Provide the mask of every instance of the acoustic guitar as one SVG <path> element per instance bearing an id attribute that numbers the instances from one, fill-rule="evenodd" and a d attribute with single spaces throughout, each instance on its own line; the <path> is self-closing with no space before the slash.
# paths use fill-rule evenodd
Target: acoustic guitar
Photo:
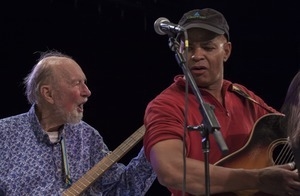
<path id="1" fill-rule="evenodd" d="M 289 144 L 287 139 L 286 130 L 280 127 L 280 120 L 285 117 L 280 114 L 272 113 L 263 116 L 257 120 L 253 127 L 251 134 L 248 141 L 247 141 L 246 145 L 237 151 L 227 156 L 215 163 L 215 165 L 231 168 L 257 169 L 265 167 L 274 165 L 278 165 L 288 163 L 294 161 L 294 157 L 293 152 Z M 218 194 L 216 195 L 229 196 L 266 196 L 270 194 L 260 192 L 257 190 L 246 190 L 232 193 L 228 193 Z"/>
<path id="2" fill-rule="evenodd" d="M 145 133 L 145 128 L 143 124 L 138 130 L 137 130 L 113 151 L 105 157 L 95 165 L 85 174 L 78 180 L 62 193 L 63 196 L 76 196 L 80 195 L 89 187 L 100 177 L 115 163 L 119 160 L 141 140 Z"/>

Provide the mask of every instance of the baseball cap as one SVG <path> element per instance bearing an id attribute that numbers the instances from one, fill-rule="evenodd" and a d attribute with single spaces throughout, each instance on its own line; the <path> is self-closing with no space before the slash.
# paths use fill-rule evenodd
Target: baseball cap
<path id="1" fill-rule="evenodd" d="M 216 10 L 209 8 L 205 8 L 203 9 L 196 9 L 186 12 L 182 17 L 178 23 L 178 24 L 186 29 L 186 30 L 192 28 L 201 28 L 214 32 L 214 33 L 222 35 L 223 33 L 227 38 L 229 42 L 229 27 L 227 22 L 223 14 Z"/>

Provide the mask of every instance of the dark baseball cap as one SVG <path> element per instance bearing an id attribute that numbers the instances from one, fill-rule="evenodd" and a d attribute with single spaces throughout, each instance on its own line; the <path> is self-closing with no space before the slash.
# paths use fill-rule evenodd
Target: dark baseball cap
<path id="1" fill-rule="evenodd" d="M 217 34 L 222 35 L 224 34 L 228 40 L 229 42 L 229 27 L 227 22 L 223 14 L 216 10 L 209 8 L 205 8 L 203 9 L 196 9 L 186 12 L 182 17 L 178 23 L 178 24 L 186 29 L 186 30 L 192 28 L 202 28 L 213 32 Z"/>

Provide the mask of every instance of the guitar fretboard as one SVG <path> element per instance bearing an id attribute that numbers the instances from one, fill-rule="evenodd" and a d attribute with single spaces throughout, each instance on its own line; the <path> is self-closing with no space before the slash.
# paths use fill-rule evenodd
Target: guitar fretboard
<path id="1" fill-rule="evenodd" d="M 77 196 L 83 193 L 89 186 L 93 184 L 96 179 L 97 179 L 115 163 L 118 161 L 130 150 L 140 141 L 143 136 L 145 132 L 145 128 L 143 124 L 138 130 L 137 130 L 121 144 L 112 152 L 106 156 L 100 161 L 95 165 L 85 174 L 78 180 L 74 183 L 66 190 L 61 194 L 64 196 Z"/>

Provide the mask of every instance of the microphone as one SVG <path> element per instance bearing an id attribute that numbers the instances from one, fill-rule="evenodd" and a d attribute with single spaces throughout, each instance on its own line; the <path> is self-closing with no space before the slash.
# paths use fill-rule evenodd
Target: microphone
<path id="1" fill-rule="evenodd" d="M 172 35 L 185 31 L 185 29 L 179 25 L 171 23 L 167 18 L 161 17 L 154 22 L 154 29 L 157 34 L 162 35 L 169 34 L 167 35 Z"/>

